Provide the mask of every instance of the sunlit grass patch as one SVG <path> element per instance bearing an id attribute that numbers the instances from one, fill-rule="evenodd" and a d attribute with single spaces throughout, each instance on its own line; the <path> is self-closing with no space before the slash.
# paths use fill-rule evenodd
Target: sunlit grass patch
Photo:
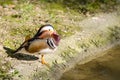
<path id="1" fill-rule="evenodd" d="M 26 36 L 29 35 L 33 36 L 35 33 L 37 28 L 34 26 L 23 26 L 16 28 L 12 28 L 10 32 L 10 34 L 11 36 L 20 35 Z M 32 28 L 31 29 L 31 27 L 32 27 Z"/>
<path id="2" fill-rule="evenodd" d="M 18 75 L 19 72 L 16 70 L 12 70 L 12 66 L 10 62 L 8 61 L 7 61 L 1 57 L 0 58 L 0 80 L 12 80 L 14 76 Z"/>

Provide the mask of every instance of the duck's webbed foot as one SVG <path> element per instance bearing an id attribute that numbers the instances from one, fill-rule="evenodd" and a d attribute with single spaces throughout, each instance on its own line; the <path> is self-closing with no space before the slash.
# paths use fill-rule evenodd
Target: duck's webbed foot
<path id="1" fill-rule="evenodd" d="M 49 67 L 49 64 L 45 61 L 44 56 L 45 55 L 41 55 L 41 63 Z"/>

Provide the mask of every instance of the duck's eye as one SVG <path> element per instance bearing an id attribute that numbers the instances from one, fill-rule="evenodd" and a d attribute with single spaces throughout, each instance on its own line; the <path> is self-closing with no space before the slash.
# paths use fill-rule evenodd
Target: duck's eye
<path id="1" fill-rule="evenodd" d="M 50 29 L 49 30 L 50 32 Z"/>

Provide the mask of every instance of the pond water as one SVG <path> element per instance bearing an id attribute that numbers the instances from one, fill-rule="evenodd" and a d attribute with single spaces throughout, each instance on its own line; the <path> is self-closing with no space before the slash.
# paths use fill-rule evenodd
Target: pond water
<path id="1" fill-rule="evenodd" d="M 70 70 L 64 73 L 60 80 L 120 80 L 120 45 L 116 46 L 106 51 L 104 51 L 108 53 L 96 59 L 94 59 L 91 61 L 87 63 L 83 64 L 82 65 L 78 64 L 73 68 Z"/>

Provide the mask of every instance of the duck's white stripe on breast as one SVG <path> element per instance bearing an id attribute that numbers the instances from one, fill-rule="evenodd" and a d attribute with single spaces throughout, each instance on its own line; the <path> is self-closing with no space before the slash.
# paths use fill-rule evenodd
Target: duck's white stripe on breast
<path id="1" fill-rule="evenodd" d="M 47 39 L 47 43 L 50 48 L 55 49 L 57 47 L 54 42 L 53 39 Z"/>
<path id="2" fill-rule="evenodd" d="M 52 40 L 48 40 L 48 44 L 50 48 L 51 47 L 52 49 L 56 48 L 52 45 L 54 44 L 50 41 Z"/>

